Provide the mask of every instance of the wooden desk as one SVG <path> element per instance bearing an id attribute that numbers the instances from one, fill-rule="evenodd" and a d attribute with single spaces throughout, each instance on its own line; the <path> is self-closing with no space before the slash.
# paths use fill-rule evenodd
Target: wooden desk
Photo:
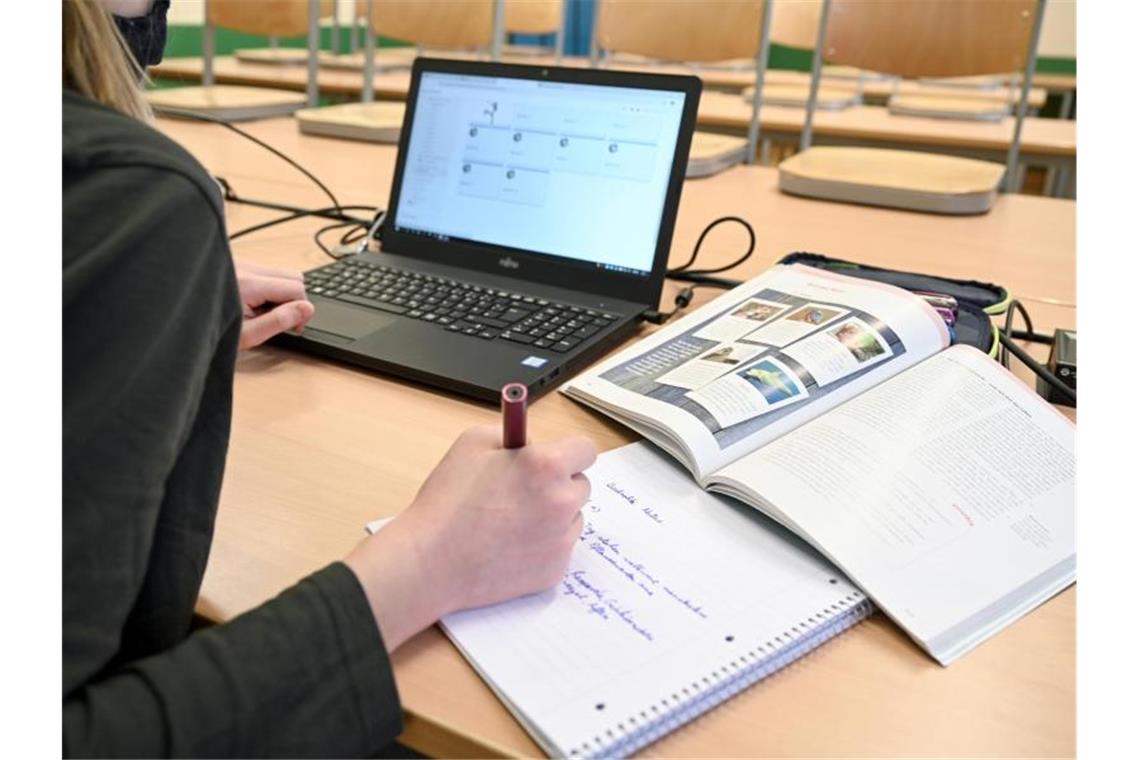
<path id="1" fill-rule="evenodd" d="M 813 123 L 813 144 L 862 145 L 932 151 L 1005 163 L 1016 122 L 1011 116 L 998 123 L 955 121 L 890 114 L 886 108 L 863 105 L 837 111 L 816 111 Z M 1021 163 L 1062 171 L 1068 176 L 1076 176 L 1076 121 L 1025 117 L 1021 135 Z M 697 122 L 701 127 L 737 134 L 746 133 L 751 115 L 750 105 L 737 95 L 719 92 L 706 92 L 702 94 Z M 764 106 L 761 111 L 761 135 L 763 139 L 797 143 L 805 118 L 804 109 L 778 106 Z"/>
<path id="2" fill-rule="evenodd" d="M 1036 73 L 1033 80 L 1033 85 L 1043 87 L 1051 94 L 1060 94 L 1062 98 L 1059 117 L 1065 119 L 1070 118 L 1077 87 L 1077 78 L 1075 74 L 1058 74 Z"/>
<path id="3" fill-rule="evenodd" d="M 496 421 L 496 409 L 400 381 L 272 348 L 242 355 L 236 377 L 233 431 L 215 536 L 198 612 L 224 621 L 264 601 L 310 572 L 344 555 L 362 536 L 365 521 L 400 511 L 457 433 L 469 425 Z M 939 666 L 880 614 L 649 748 L 654 756 L 1072 756 L 1075 752 L 1075 589 L 1068 590 L 949 668 Z M 1002 196 L 990 214 L 971 218 L 948 218 L 812 201 L 779 194 L 774 169 L 740 167 L 715 177 L 685 183 L 672 255 L 674 265 L 686 257 L 702 227 L 715 216 L 732 213 L 750 220 L 758 232 L 758 253 L 731 276 L 752 276 L 789 251 L 807 249 L 883 265 L 1006 283 L 1017 295 L 1071 304 L 1030 307 L 1040 329 L 1074 325 L 1075 203 L 1038 197 Z M 453 756 L 538 755 L 537 747 L 435 627 L 409 641 L 393 658 L 407 721 L 404 743 L 427 754 Z M 386 203 L 394 155 L 391 147 L 302 136 L 288 118 L 246 125 L 257 135 L 291 155 L 333 187 L 344 203 Z M 296 204 L 325 205 L 319 193 L 286 164 L 213 125 L 162 120 L 159 126 L 245 195 Z M 629 431 L 553 392 L 532 407 L 531 432 L 538 439 L 579 432 L 588 434 L 603 451 L 634 439 Z M 321 221 L 293 222 L 238 240 L 234 247 L 236 257 L 269 265 L 310 268 L 326 261 L 309 239 Z M 703 261 L 724 262 L 739 252 L 744 234 L 726 229 L 709 236 Z M 226 209 L 232 230 L 276 214 L 237 204 Z M 716 295 L 701 289 L 700 303 Z"/>
<path id="4" fill-rule="evenodd" d="M 1037 72 L 1034 76 L 1033 81 L 1033 86 L 1038 86 L 1046 88 L 1051 93 L 1060 93 L 1077 89 L 1077 76 L 1074 74 L 1062 74 Z"/>
<path id="5" fill-rule="evenodd" d="M 1011 142 L 1014 123 L 1012 117 L 996 124 L 891 115 L 884 107 L 863 105 L 837 111 L 817 111 L 813 121 L 813 143 L 839 138 L 846 144 L 864 142 L 888 145 L 967 151 L 992 158 L 999 155 L 1002 162 Z M 1021 149 L 1024 157 L 1076 160 L 1076 131 L 1074 122 L 1026 117 L 1023 125 Z M 697 122 L 702 126 L 724 128 L 738 131 L 747 130 L 751 106 L 740 96 L 726 93 L 704 92 L 701 99 Z M 805 118 L 805 109 L 766 105 L 761 112 L 762 131 L 769 133 L 787 133 L 798 137 Z"/>
<path id="6" fill-rule="evenodd" d="M 698 67 L 688 67 L 694 69 L 707 87 L 726 90 L 740 90 L 753 85 L 754 77 L 749 71 L 737 69 Z M 1077 85 L 1076 75 L 1056 74 L 1036 72 L 1032 82 L 1032 90 L 1042 90 L 1046 94 L 1063 94 L 1075 92 Z M 871 80 L 864 83 L 865 92 L 873 97 L 885 97 L 889 94 L 890 82 L 886 80 Z M 783 69 L 770 69 L 768 73 L 782 76 L 809 77 L 809 73 Z M 1039 96 L 1035 94 L 1032 98 L 1031 104 L 1036 103 Z M 834 83 L 834 77 L 827 80 Z"/>
<path id="7" fill-rule="evenodd" d="M 214 58 L 214 76 L 217 83 L 270 87 L 304 91 L 307 86 L 307 69 L 303 67 L 240 61 L 232 56 L 219 56 Z M 320 93 L 359 98 L 362 91 L 363 78 L 361 72 L 348 69 L 325 68 L 319 70 L 318 78 Z M 189 84 L 201 82 L 202 62 L 200 57 L 168 58 L 148 70 L 151 77 L 168 79 Z M 405 100 L 410 82 L 410 75 L 408 69 L 379 73 L 374 77 L 376 99 Z"/>
<path id="8" fill-rule="evenodd" d="M 908 94 L 921 94 L 933 97 L 961 98 L 1008 102 L 1011 98 L 1009 89 L 988 90 L 946 87 L 903 80 L 899 83 L 884 79 L 869 79 L 861 84 L 863 98 L 866 103 L 876 105 L 885 104 L 888 98 L 897 92 Z M 694 66 L 672 67 L 679 73 L 691 73 L 699 76 L 707 89 L 738 93 L 753 86 L 755 79 L 753 72 L 712 70 Z M 794 84 L 809 85 L 811 80 L 810 73 L 790 70 L 774 69 L 766 71 L 765 83 Z M 829 77 L 824 77 L 820 86 L 853 90 L 859 89 L 860 85 L 856 79 Z M 1044 87 L 1031 87 L 1028 103 L 1031 113 L 1045 105 L 1048 93 Z M 652 67 L 643 66 L 636 69 L 650 71 Z M 1020 93 L 1016 92 L 1013 96 L 1015 102 Z"/>

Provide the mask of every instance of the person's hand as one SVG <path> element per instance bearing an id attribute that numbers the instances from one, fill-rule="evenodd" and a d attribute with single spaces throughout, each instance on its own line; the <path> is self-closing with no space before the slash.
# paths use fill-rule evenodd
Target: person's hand
<path id="1" fill-rule="evenodd" d="M 365 540 L 344 560 L 360 579 L 389 650 L 441 617 L 456 610 L 486 605 L 550 588 L 561 578 L 582 529 L 581 508 L 589 496 L 590 484 L 582 473 L 596 458 L 595 446 L 586 438 L 578 436 L 508 451 L 501 447 L 501 430 L 488 426 L 464 431 L 424 483 L 411 505 L 375 536 Z"/>
<path id="2" fill-rule="evenodd" d="M 306 298 L 302 273 L 268 268 L 246 263 L 234 262 L 243 313 L 243 320 L 239 345 L 241 349 L 248 349 L 259 345 L 275 335 L 288 330 L 300 331 L 313 315 L 316 307 Z"/>

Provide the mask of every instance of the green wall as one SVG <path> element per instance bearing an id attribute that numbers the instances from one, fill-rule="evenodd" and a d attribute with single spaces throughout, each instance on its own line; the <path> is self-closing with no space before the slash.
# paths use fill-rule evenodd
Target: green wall
<path id="1" fill-rule="evenodd" d="M 787 69 L 805 71 L 810 71 L 812 60 L 812 52 L 804 49 L 788 47 L 773 43 L 770 50 L 769 67 L 775 69 Z M 1061 58 L 1039 57 L 1037 63 L 1037 70 L 1043 73 L 1076 74 L 1076 60 L 1072 58 Z"/>
<path id="2" fill-rule="evenodd" d="M 202 52 L 202 40 L 201 27 L 197 25 L 171 25 L 168 30 L 168 37 L 164 55 L 169 58 L 199 56 Z M 259 48 L 268 46 L 268 38 L 220 28 L 216 31 L 215 42 L 216 55 L 230 55 L 238 48 Z M 307 46 L 307 37 L 283 38 L 279 40 L 280 47 L 303 48 Z M 349 51 L 348 29 L 340 28 L 339 52 L 345 53 Z M 331 28 L 321 27 L 321 45 L 323 49 L 331 49 Z M 384 37 L 378 37 L 378 46 L 388 47 L 406 44 Z"/>

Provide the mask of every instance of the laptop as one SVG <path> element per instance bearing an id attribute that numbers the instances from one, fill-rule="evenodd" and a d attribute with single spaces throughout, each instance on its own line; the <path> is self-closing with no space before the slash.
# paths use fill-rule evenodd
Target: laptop
<path id="1" fill-rule="evenodd" d="M 307 289 L 317 311 L 302 333 L 278 336 L 285 345 L 481 399 L 497 400 L 503 384 L 523 382 L 534 399 L 632 335 L 643 312 L 658 308 L 700 92 L 696 77 L 418 58 L 414 63 L 387 213 L 380 230 L 381 250 L 363 252 L 305 273 Z"/>

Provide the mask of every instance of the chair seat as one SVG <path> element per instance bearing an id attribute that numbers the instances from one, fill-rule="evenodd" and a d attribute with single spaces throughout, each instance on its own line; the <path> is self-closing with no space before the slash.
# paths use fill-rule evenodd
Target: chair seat
<path id="1" fill-rule="evenodd" d="M 377 72 L 410 68 L 417 54 L 417 49 L 413 47 L 395 47 L 375 50 L 374 65 Z M 323 68 L 362 71 L 364 67 L 365 59 L 364 53 L 336 54 L 322 50 L 318 57 L 319 66 Z"/>
<path id="2" fill-rule="evenodd" d="M 992 162 L 926 153 L 870 148 L 820 146 L 811 148 L 787 159 L 779 165 L 779 188 L 786 193 L 807 197 L 944 214 L 978 214 L 990 211 L 1006 168 L 1002 165 Z"/>
<path id="3" fill-rule="evenodd" d="M 293 91 L 268 88 L 225 85 L 191 86 L 147 91 L 147 99 L 157 113 L 175 116 L 169 109 L 193 111 L 227 121 L 242 121 L 290 115 L 307 104 L 306 94 Z"/>
<path id="4" fill-rule="evenodd" d="M 948 98 L 944 97 L 904 94 L 895 94 L 888 99 L 888 111 L 894 114 L 956 120 L 991 122 L 1000 122 L 1012 113 L 1009 104 L 999 100 L 986 100 L 974 98 Z"/>
<path id="5" fill-rule="evenodd" d="M 350 103 L 319 108 L 310 108 L 297 111 L 295 115 L 300 131 L 306 134 L 381 143 L 398 143 L 404 117 L 405 108 L 403 102 L 372 102 L 368 103 Z"/>
<path id="6" fill-rule="evenodd" d="M 762 105 L 806 108 L 811 84 L 770 82 L 766 79 L 762 94 Z M 817 94 L 816 109 L 824 111 L 837 111 L 861 104 L 861 97 L 858 91 L 852 87 L 821 85 Z M 749 87 L 742 92 L 746 102 L 751 103 L 755 88 Z"/>
<path id="7" fill-rule="evenodd" d="M 827 79 L 846 80 L 868 82 L 892 81 L 899 78 L 893 75 L 861 69 L 853 66 L 837 65 L 824 65 L 821 69 L 822 77 Z"/>
<path id="8" fill-rule="evenodd" d="M 686 179 L 691 179 L 711 176 L 745 161 L 747 152 L 747 140 L 741 137 L 700 131 L 694 131 L 692 139 L 688 164 L 686 170 Z"/>
<path id="9" fill-rule="evenodd" d="M 243 48 L 234 50 L 234 57 L 239 61 L 247 63 L 294 66 L 308 64 L 308 50 L 304 48 L 282 48 Z"/>
<path id="10" fill-rule="evenodd" d="M 995 90 L 1006 88 L 1021 81 L 1020 75 L 1012 73 L 1010 74 L 994 74 L 952 77 L 919 77 L 917 81 L 927 84 L 968 89 Z"/>

